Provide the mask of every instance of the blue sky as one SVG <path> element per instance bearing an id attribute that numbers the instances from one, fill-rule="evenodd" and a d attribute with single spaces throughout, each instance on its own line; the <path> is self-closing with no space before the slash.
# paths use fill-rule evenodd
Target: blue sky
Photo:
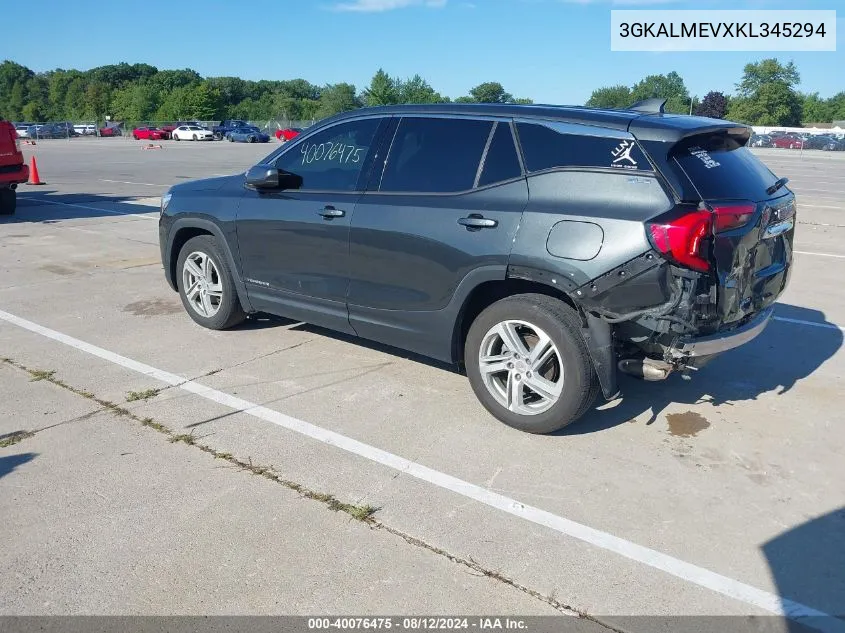
<path id="1" fill-rule="evenodd" d="M 482 81 L 500 81 L 511 94 L 546 103 L 582 104 L 594 88 L 620 83 L 631 85 L 647 74 L 679 71 L 691 92 L 700 96 L 710 90 L 732 92 L 745 63 L 767 57 L 796 61 L 802 78 L 801 90 L 829 96 L 845 89 L 845 44 L 836 52 L 790 53 L 637 53 L 609 51 L 610 8 L 689 9 L 719 8 L 836 9 L 841 0 L 752 0 L 742 4 L 729 0 L 254 0 L 248 3 L 148 0 L 140 5 L 111 7 L 100 0 L 78 0 L 71 11 L 64 0 L 41 0 L 38 15 L 62 15 L 62 20 L 38 20 L 35 27 L 7 29 L 0 44 L 0 59 L 10 58 L 39 72 L 58 67 L 83 69 L 121 61 L 149 63 L 159 68 L 193 68 L 205 76 L 231 75 L 251 79 L 284 79 L 301 77 L 317 84 L 349 81 L 361 90 L 380 66 L 393 76 L 423 75 L 440 93 L 457 98 Z M 838 14 L 839 40 L 845 27 L 845 10 Z"/>

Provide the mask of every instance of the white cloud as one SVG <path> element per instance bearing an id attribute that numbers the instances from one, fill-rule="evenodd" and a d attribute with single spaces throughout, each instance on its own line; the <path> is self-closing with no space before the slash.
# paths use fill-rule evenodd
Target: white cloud
<path id="1" fill-rule="evenodd" d="M 447 0 L 353 0 L 350 2 L 344 2 L 334 5 L 334 9 L 339 11 L 362 12 L 381 12 L 404 8 L 412 6 L 422 6 L 432 8 L 439 8 L 446 5 Z"/>

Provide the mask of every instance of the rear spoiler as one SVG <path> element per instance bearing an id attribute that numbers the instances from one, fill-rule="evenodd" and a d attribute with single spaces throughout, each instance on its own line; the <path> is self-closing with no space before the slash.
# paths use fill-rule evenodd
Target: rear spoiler
<path id="1" fill-rule="evenodd" d="M 717 119 L 682 115 L 652 114 L 645 114 L 632 120 L 628 127 L 628 131 L 641 141 L 655 141 L 666 142 L 674 144 L 686 138 L 694 136 L 713 134 L 723 134 L 733 137 L 744 146 L 753 132 L 751 127 L 738 123 Z"/>

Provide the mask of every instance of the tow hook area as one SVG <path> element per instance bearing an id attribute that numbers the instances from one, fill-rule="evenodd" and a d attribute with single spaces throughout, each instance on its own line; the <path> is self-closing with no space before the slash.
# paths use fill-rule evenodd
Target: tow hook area
<path id="1" fill-rule="evenodd" d="M 648 381 L 661 381 L 666 379 L 672 372 L 676 368 L 671 364 L 658 359 L 644 358 L 627 358 L 619 361 L 617 366 L 620 371 L 626 374 Z"/>

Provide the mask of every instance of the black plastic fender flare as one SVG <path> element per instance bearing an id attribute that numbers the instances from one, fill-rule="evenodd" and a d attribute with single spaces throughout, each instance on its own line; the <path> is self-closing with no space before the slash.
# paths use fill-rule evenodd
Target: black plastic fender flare
<path id="1" fill-rule="evenodd" d="M 240 273 L 240 268 L 237 264 L 231 251 L 229 243 L 219 226 L 212 221 L 200 218 L 179 218 L 169 227 L 164 254 L 167 260 L 163 262 L 165 269 L 165 275 L 171 288 L 178 291 L 175 278 L 172 273 L 175 259 L 179 255 L 173 252 L 174 240 L 182 229 L 198 229 L 210 233 L 216 238 L 221 250 L 226 258 L 229 269 L 232 273 L 233 279 L 240 302 L 245 312 L 250 313 L 255 312 L 248 295 L 246 287 Z"/>

